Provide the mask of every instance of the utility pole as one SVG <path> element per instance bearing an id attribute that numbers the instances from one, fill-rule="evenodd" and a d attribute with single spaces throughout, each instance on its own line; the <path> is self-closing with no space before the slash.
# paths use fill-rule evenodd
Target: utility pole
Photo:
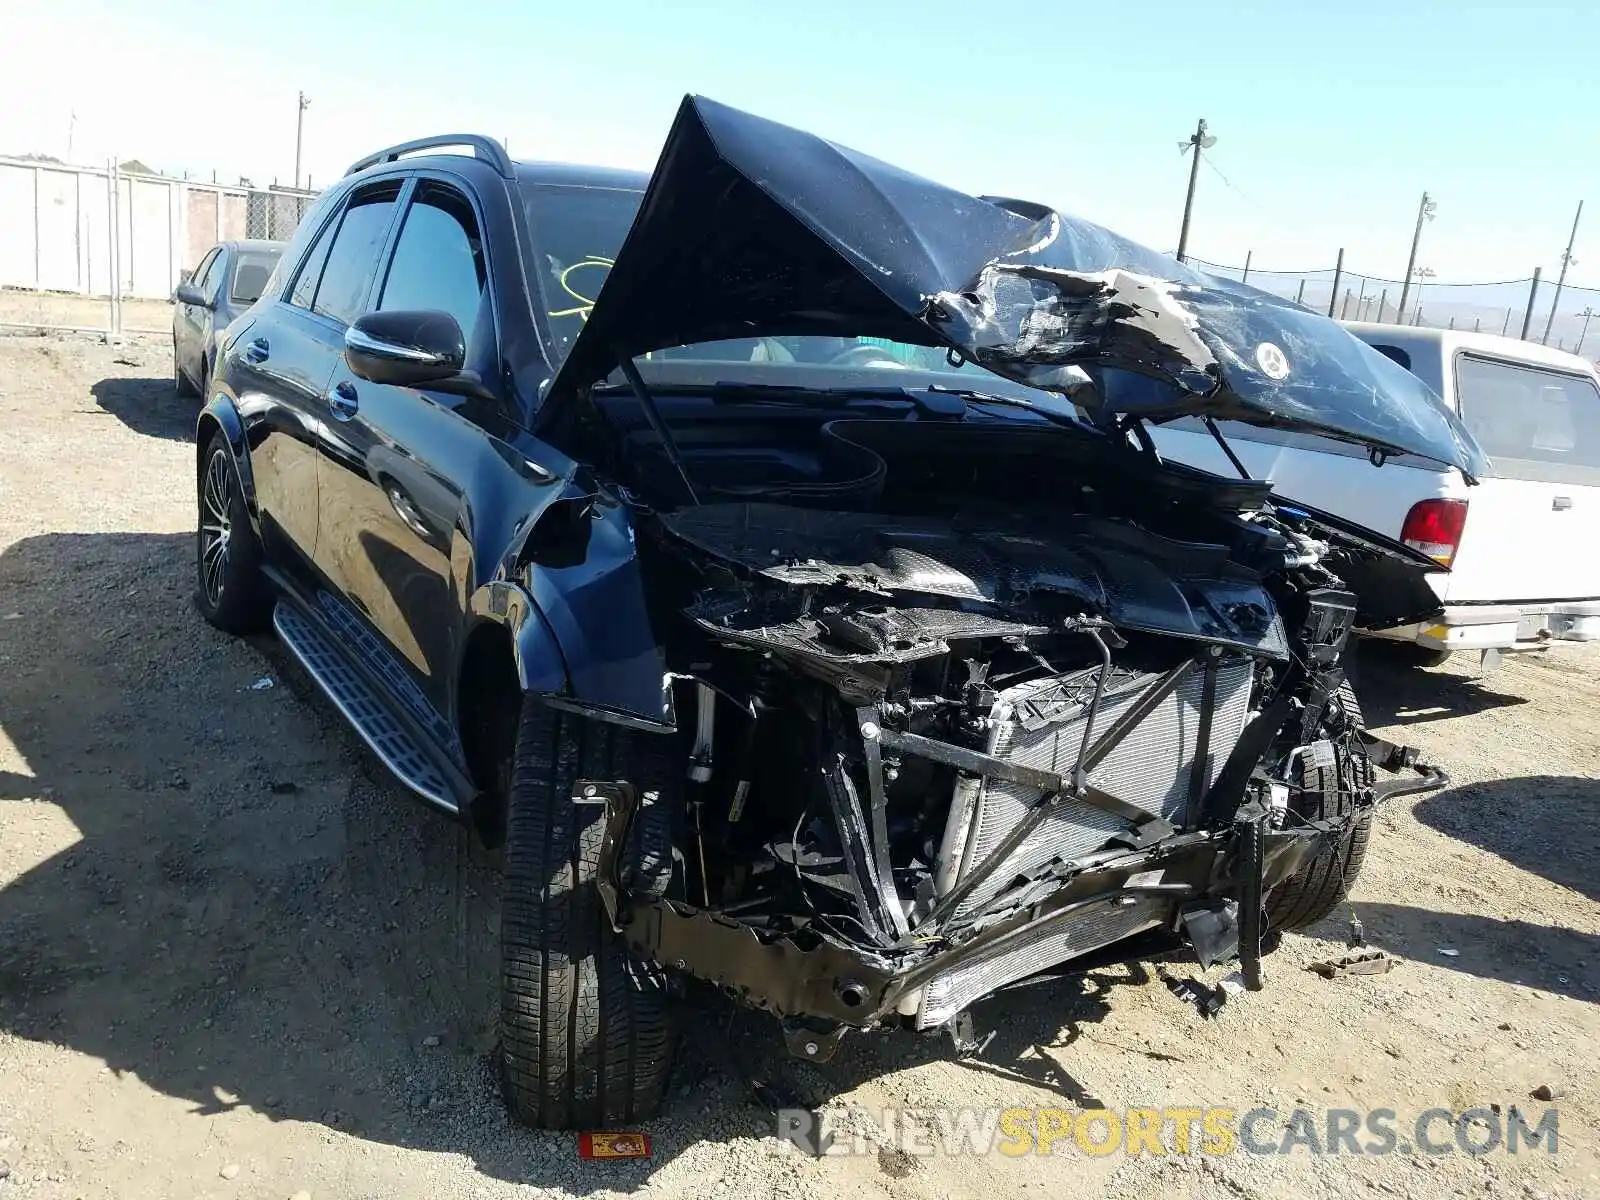
<path id="1" fill-rule="evenodd" d="M 1186 262 L 1189 232 L 1201 153 L 1215 144 L 1216 138 L 1207 134 L 1207 123 L 1203 118 L 1198 121 L 1196 132 L 1185 142 L 1180 143 L 1180 153 L 1193 152 L 1176 258 L 1181 262 Z"/>
<path id="2" fill-rule="evenodd" d="M 1430 268 L 1424 266 L 1414 267 L 1414 272 L 1417 282 L 1417 301 L 1413 323 L 1414 327 L 1420 325 L 1423 287 L 1426 279 L 1434 277 L 1436 273 Z"/>
<path id="3" fill-rule="evenodd" d="M 1403 325 L 1405 310 L 1408 298 L 1411 280 L 1415 267 L 1423 221 L 1433 219 L 1436 211 L 1436 204 L 1424 191 L 1420 203 L 1406 271 L 1402 286 L 1402 291 L 1397 312 L 1397 322 Z"/>
<path id="4" fill-rule="evenodd" d="M 1578 204 L 1568 243 L 1562 255 L 1562 263 L 1549 316 L 1545 328 L 1541 343 L 1547 345 L 1568 268 L 1573 261 L 1572 252 L 1576 234 L 1584 203 L 1580 200 Z"/>
<path id="5" fill-rule="evenodd" d="M 1542 275 L 1542 267 L 1536 267 L 1531 282 L 1529 297 L 1521 328 L 1520 339 L 1526 341 L 1529 333 L 1533 311 Z"/>
<path id="6" fill-rule="evenodd" d="M 295 160 L 294 183 L 296 189 L 300 189 L 303 135 L 303 115 L 310 102 L 302 90 L 297 95 L 297 122 Z"/>
<path id="7" fill-rule="evenodd" d="M 1581 353 L 1581 348 L 1586 337 L 1590 321 L 1596 314 L 1592 304 L 1577 314 L 1583 318 L 1583 325 L 1573 353 Z"/>

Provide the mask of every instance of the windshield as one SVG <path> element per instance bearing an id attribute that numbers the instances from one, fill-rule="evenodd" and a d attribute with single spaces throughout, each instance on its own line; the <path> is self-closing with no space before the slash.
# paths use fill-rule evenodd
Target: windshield
<path id="1" fill-rule="evenodd" d="M 233 301 L 246 304 L 253 303 L 260 298 L 280 256 L 279 251 L 244 251 L 239 254 L 232 278 L 230 296 Z"/>
<path id="2" fill-rule="evenodd" d="M 1071 403 L 1055 394 L 1018 384 L 971 363 L 953 362 L 942 349 L 867 337 L 805 336 L 767 336 L 704 342 L 655 351 L 639 359 L 640 372 L 663 383 L 724 382 L 797 386 L 820 389 L 872 386 L 937 387 L 984 392 L 1024 400 L 1055 412 L 1074 413 Z M 525 184 L 523 189 L 529 225 L 533 233 L 545 313 L 559 365 L 586 322 L 642 200 L 641 190 L 565 184 Z"/>

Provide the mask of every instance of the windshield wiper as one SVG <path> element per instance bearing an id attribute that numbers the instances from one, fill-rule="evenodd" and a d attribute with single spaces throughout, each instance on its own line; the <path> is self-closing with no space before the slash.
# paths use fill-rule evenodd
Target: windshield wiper
<path id="1" fill-rule="evenodd" d="M 1081 430 L 1085 428 L 1084 423 L 1076 418 L 1044 408 L 1033 402 L 1014 397 L 967 389 L 951 388 L 936 384 L 929 387 L 929 391 L 957 396 L 968 402 L 1023 409 L 1037 415 L 1054 424 Z"/>
<path id="2" fill-rule="evenodd" d="M 1016 408 L 1030 412 L 1051 423 L 1079 430 L 1086 428 L 1082 421 L 1021 398 L 935 384 L 918 387 L 906 385 L 869 385 L 813 388 L 794 383 L 748 382 L 720 380 L 706 383 L 673 383 L 665 389 L 674 395 L 709 396 L 714 402 L 732 404 L 803 399 L 814 405 L 843 408 L 856 400 L 897 400 L 910 403 L 928 417 L 961 418 L 968 403 Z M 617 384 L 599 384 L 592 390 L 597 394 L 628 392 L 638 395 L 638 388 Z"/>

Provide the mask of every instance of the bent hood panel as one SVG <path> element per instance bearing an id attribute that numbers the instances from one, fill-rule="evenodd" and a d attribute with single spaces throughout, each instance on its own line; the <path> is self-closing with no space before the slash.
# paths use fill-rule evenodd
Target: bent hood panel
<path id="1" fill-rule="evenodd" d="M 631 230 L 591 313 L 550 390 L 558 399 L 608 374 L 622 358 L 672 346 L 727 338 L 790 334 L 872 336 L 949 348 L 1010 379 L 1050 390 L 1078 389 L 1069 367 L 1101 368 L 1135 383 L 1104 386 L 1099 402 L 1108 409 L 1158 419 L 1195 414 L 1314 432 L 1452 464 L 1475 478 L 1488 468 L 1484 454 L 1459 421 L 1420 380 L 1319 314 L 1239 283 L 1200 272 L 1098 226 L 1029 205 L 1007 207 L 948 188 L 801 131 L 692 96 L 682 104 Z"/>

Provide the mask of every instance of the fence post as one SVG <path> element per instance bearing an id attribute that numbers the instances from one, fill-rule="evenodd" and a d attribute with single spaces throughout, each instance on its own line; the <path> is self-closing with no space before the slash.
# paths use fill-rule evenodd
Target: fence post
<path id="1" fill-rule="evenodd" d="M 115 245 L 117 224 L 115 194 L 114 159 L 106 161 L 106 202 L 108 242 L 107 247 L 108 275 L 108 288 L 107 339 L 112 339 L 116 326 L 116 258 Z"/>
<path id="2" fill-rule="evenodd" d="M 1241 282 L 1247 282 L 1253 256 L 1253 250 L 1247 250 L 1247 254 L 1241 280 Z"/>
<path id="3" fill-rule="evenodd" d="M 1380 294 L 1377 321 L 1380 324 L 1384 322 L 1384 315 L 1386 307 L 1387 290 L 1383 289 Z"/>
<path id="4" fill-rule="evenodd" d="M 121 237 L 122 230 L 120 185 L 121 179 L 120 166 L 114 156 L 112 166 L 113 208 L 116 232 L 113 257 L 115 272 L 113 291 L 115 302 L 113 311 L 114 321 L 113 335 L 117 340 L 121 339 L 124 320 L 121 275 L 125 249 L 131 251 L 131 246 L 125 248 Z M 132 235 L 130 210 L 130 240 Z M 130 186 L 130 209 L 132 198 Z"/>
<path id="5" fill-rule="evenodd" d="M 1352 295 L 1351 290 L 1346 287 L 1343 304 L 1340 306 L 1339 319 L 1343 320 L 1347 319 Z"/>
<path id="6" fill-rule="evenodd" d="M 33 170 L 33 227 L 34 243 L 35 289 L 42 291 L 42 256 L 41 233 L 41 181 L 42 169 L 36 164 Z"/>
<path id="7" fill-rule="evenodd" d="M 1306 284 L 1306 281 L 1303 277 L 1300 282 L 1296 297 L 1296 303 L 1298 304 L 1303 303 L 1303 297 Z"/>
<path id="8" fill-rule="evenodd" d="M 1502 325 L 1501 336 L 1506 336 L 1509 326 L 1509 321 L 1513 311 L 1509 306 L 1506 311 L 1506 315 Z"/>
<path id="9" fill-rule="evenodd" d="M 1333 317 L 1338 294 L 1338 290 L 1342 275 L 1344 256 L 1344 248 L 1341 247 L 1338 252 L 1332 290 L 1329 303 L 1327 316 Z"/>
<path id="10" fill-rule="evenodd" d="M 1529 297 L 1520 335 L 1522 340 L 1527 340 L 1542 272 L 1542 268 L 1536 267 L 1532 279 Z"/>

